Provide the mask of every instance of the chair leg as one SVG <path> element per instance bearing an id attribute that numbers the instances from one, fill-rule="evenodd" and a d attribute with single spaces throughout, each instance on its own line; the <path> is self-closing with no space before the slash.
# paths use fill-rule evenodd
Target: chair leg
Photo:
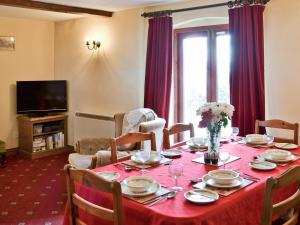
<path id="1" fill-rule="evenodd" d="M 92 159 L 91 164 L 89 169 L 93 169 L 96 168 L 97 164 L 97 156 L 96 155 L 92 157 Z"/>

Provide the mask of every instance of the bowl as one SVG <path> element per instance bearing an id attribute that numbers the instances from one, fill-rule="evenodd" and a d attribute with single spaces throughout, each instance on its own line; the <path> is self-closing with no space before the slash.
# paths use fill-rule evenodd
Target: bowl
<path id="1" fill-rule="evenodd" d="M 146 192 L 154 182 L 154 181 L 152 178 L 143 176 L 134 176 L 126 178 L 123 182 L 131 191 L 135 193 L 139 193 Z"/>
<path id="2" fill-rule="evenodd" d="M 269 150 L 265 152 L 273 159 L 276 160 L 284 160 L 288 158 L 291 154 L 292 153 L 284 150 Z"/>
<path id="3" fill-rule="evenodd" d="M 207 142 L 207 138 L 197 137 L 193 137 L 195 138 L 191 138 L 191 141 L 194 145 L 199 146 L 205 146 Z"/>
<path id="4" fill-rule="evenodd" d="M 220 184 L 230 184 L 236 179 L 239 177 L 239 173 L 236 172 L 232 170 L 218 169 L 220 170 L 215 170 L 209 171 L 208 176 L 212 179 L 217 183 Z"/>
<path id="5" fill-rule="evenodd" d="M 269 135 L 253 134 L 249 134 L 248 136 L 247 134 L 245 138 L 246 142 L 246 143 L 253 144 L 262 145 L 267 144 L 273 141 L 273 137 Z"/>

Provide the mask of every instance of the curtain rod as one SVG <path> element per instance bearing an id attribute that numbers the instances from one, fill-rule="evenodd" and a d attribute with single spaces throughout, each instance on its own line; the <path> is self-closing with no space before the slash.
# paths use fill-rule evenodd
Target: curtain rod
<path id="1" fill-rule="evenodd" d="M 259 4 L 263 4 L 263 5 L 267 4 L 270 0 L 233 0 L 235 1 L 231 1 L 222 3 L 207 5 L 206 5 L 195 7 L 186 8 L 171 10 L 166 10 L 151 12 L 144 12 L 141 16 L 146 18 L 149 17 L 156 17 L 172 15 L 174 13 L 188 11 L 204 9 L 211 8 L 226 6 L 230 7 L 229 8 L 246 5 Z"/>

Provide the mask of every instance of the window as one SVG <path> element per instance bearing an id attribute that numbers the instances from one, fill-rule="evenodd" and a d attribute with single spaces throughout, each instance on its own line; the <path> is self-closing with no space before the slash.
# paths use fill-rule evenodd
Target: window
<path id="1" fill-rule="evenodd" d="M 174 53 L 175 65 L 174 76 L 174 83 L 172 92 L 174 99 L 170 115 L 175 116 L 169 121 L 183 122 L 187 123 L 192 122 L 196 128 L 200 118 L 196 116 L 196 111 L 198 107 L 207 102 L 219 101 L 220 102 L 230 102 L 229 87 L 230 42 L 227 25 L 218 25 L 216 26 L 189 28 L 175 30 L 174 41 L 175 46 Z M 200 129 L 195 129 L 197 135 L 199 135 Z"/>

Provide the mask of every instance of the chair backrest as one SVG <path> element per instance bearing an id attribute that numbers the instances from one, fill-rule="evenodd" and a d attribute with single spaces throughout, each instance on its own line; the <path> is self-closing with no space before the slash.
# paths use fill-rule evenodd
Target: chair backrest
<path id="1" fill-rule="evenodd" d="M 114 225 L 123 225 L 124 223 L 122 205 L 122 201 L 121 188 L 120 183 L 116 182 L 110 182 L 103 179 L 98 176 L 90 170 L 79 170 L 74 168 L 70 165 L 66 165 L 64 169 L 66 176 L 68 197 L 68 201 L 70 205 L 69 210 L 70 225 L 83 225 L 87 224 L 78 217 L 78 209 L 81 209 L 90 214 L 107 221 L 112 221 Z M 75 183 L 76 183 L 98 190 L 102 192 L 111 193 L 113 198 L 113 209 L 106 208 L 96 205 L 81 197 L 75 193 Z"/>
<path id="2" fill-rule="evenodd" d="M 192 123 L 187 124 L 181 123 L 177 123 L 168 128 L 165 128 L 163 131 L 163 138 L 164 148 L 169 149 L 169 148 L 181 145 L 185 142 L 184 141 L 175 143 L 173 146 L 171 146 L 170 141 L 170 136 L 175 134 L 179 134 L 186 131 L 189 131 L 190 135 L 190 139 L 192 137 L 194 137 L 194 127 Z"/>
<path id="3" fill-rule="evenodd" d="M 281 120 L 275 119 L 273 120 L 268 120 L 264 121 L 256 120 L 255 129 L 255 133 L 257 134 L 259 133 L 259 129 L 260 127 L 271 128 L 275 128 L 288 130 L 292 130 L 294 134 L 293 139 L 284 138 L 276 137 L 274 139 L 275 142 L 280 142 L 293 143 L 298 145 L 298 135 L 299 125 L 298 123 L 294 123 L 294 124 Z"/>
<path id="4" fill-rule="evenodd" d="M 122 161 L 126 160 L 130 158 L 130 156 L 125 157 L 117 159 L 117 146 L 122 145 L 124 145 L 132 143 L 140 143 L 144 141 L 150 141 L 151 143 L 151 150 L 155 150 L 156 152 L 156 144 L 155 135 L 153 132 L 147 133 L 135 132 L 137 133 L 128 133 L 116 138 L 112 139 L 111 142 L 111 162 L 114 163 L 119 162 L 117 161 Z"/>
<path id="5" fill-rule="evenodd" d="M 284 173 L 278 177 L 275 178 L 273 177 L 268 178 L 266 187 L 265 192 L 264 204 L 263 208 L 262 221 L 262 225 L 272 225 L 272 218 L 275 216 L 284 216 L 284 220 L 283 225 L 288 225 L 297 224 L 300 204 L 300 166 L 295 166 L 290 168 Z M 273 204 L 273 196 L 275 191 L 279 188 L 286 187 L 293 184 L 297 184 L 297 189 L 295 193 L 279 203 Z"/>

